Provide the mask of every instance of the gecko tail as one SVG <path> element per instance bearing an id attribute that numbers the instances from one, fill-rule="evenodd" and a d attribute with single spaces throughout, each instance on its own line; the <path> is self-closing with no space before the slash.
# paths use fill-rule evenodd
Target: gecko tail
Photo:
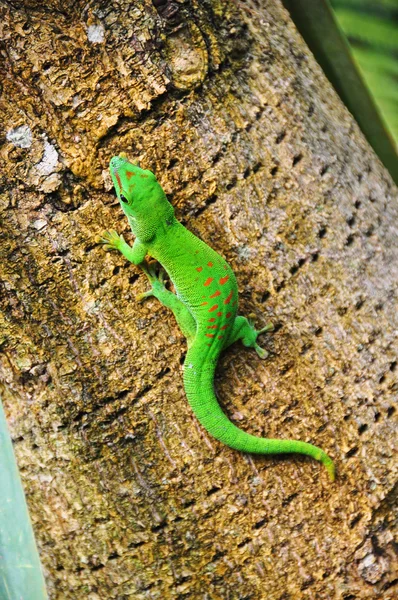
<path id="1" fill-rule="evenodd" d="M 196 417 L 209 434 L 218 440 L 232 448 L 243 452 L 261 454 L 280 454 L 295 453 L 312 457 L 322 463 L 328 472 L 331 481 L 335 481 L 335 466 L 332 460 L 321 448 L 302 441 L 265 438 L 258 437 L 244 432 L 232 423 L 221 409 L 214 392 L 213 384 L 216 361 L 215 356 L 211 362 L 209 358 L 205 359 L 203 352 L 194 345 L 187 352 L 184 371 L 184 385 L 188 401 Z"/>

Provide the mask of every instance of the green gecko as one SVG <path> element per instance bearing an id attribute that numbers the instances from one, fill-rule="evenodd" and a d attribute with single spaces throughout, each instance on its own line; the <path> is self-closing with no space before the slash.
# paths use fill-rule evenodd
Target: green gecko
<path id="1" fill-rule="evenodd" d="M 122 153 L 110 160 L 110 171 L 117 195 L 136 240 L 131 248 L 114 230 L 104 232 L 100 239 L 107 249 L 116 249 L 133 264 L 141 267 L 152 285 L 151 290 L 141 295 L 136 299 L 153 296 L 172 311 L 182 332 L 187 340 L 188 349 L 184 366 L 184 385 L 188 401 L 195 415 L 206 430 L 214 437 L 232 448 L 249 453 L 268 454 L 297 453 L 307 455 L 321 462 L 326 468 L 332 481 L 336 475 L 333 460 L 321 449 L 303 441 L 270 439 L 253 436 L 241 430 L 231 422 L 219 406 L 214 390 L 214 377 L 216 367 L 221 351 L 240 339 L 246 347 L 254 348 L 262 359 L 268 355 L 257 343 L 257 336 L 273 328 L 270 324 L 259 330 L 255 329 L 251 321 L 243 316 L 237 316 L 238 300 L 237 282 L 230 266 L 220 255 L 189 231 L 175 217 L 174 210 L 153 173 L 131 164 Z M 166 289 L 162 274 L 157 276 L 152 265 L 145 260 L 147 255 L 152 257 L 162 265 L 175 287 L 176 294 Z"/>

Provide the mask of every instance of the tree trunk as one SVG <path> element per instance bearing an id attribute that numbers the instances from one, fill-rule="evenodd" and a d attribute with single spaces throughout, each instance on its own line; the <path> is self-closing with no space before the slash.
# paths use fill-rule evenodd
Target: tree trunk
<path id="1" fill-rule="evenodd" d="M 278 0 L 263 3 L 183 0 L 113 2 L 1 2 L 2 44 L 1 253 L 2 309 L 1 342 L 2 396 L 52 599 L 154 599 L 253 600 L 393 598 L 397 574 L 393 550 L 393 506 L 397 465 L 393 453 L 397 368 L 398 206 L 396 188 L 317 65 Z M 104 229 L 114 228 L 131 242 L 127 223 L 112 190 L 107 168 L 110 157 L 122 151 L 156 173 L 176 209 L 178 219 L 231 262 L 239 281 L 241 314 L 255 313 L 257 326 L 273 320 L 277 330 L 262 343 L 271 353 L 267 361 L 235 344 L 221 359 L 215 388 L 226 412 L 244 431 L 263 436 L 299 439 L 320 445 L 335 459 L 339 475 L 333 485 L 318 462 L 295 456 L 281 458 L 242 455 L 209 438 L 192 414 L 182 387 L 182 365 L 186 344 L 171 314 L 153 298 L 138 304 L 134 296 L 149 288 L 144 274 L 115 253 L 105 253 L 95 238 Z"/>

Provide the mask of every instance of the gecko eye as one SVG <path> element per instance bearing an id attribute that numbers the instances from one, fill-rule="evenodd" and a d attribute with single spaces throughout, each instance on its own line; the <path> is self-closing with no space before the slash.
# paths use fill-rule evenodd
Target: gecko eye
<path id="1" fill-rule="evenodd" d="M 128 201 L 126 197 L 122 194 L 121 193 L 120 198 L 124 203 L 128 203 Z"/>

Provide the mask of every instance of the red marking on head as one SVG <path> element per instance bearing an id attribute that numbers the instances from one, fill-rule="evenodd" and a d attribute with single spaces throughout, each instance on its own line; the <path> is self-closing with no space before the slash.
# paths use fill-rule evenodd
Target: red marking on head
<path id="1" fill-rule="evenodd" d="M 218 327 L 218 325 L 211 325 L 206 327 L 209 329 L 217 329 Z"/>
<path id="2" fill-rule="evenodd" d="M 195 254 L 198 254 L 199 252 L 199 250 L 197 250 L 196 249 Z"/>
<path id="3" fill-rule="evenodd" d="M 219 283 L 221 284 L 219 285 L 224 285 L 229 279 L 229 275 L 225 275 L 227 276 L 220 278 Z"/>
<path id="4" fill-rule="evenodd" d="M 213 322 L 217 320 L 215 318 L 211 318 L 210 317 L 209 322 Z"/>
<path id="5" fill-rule="evenodd" d="M 148 175 L 142 174 L 139 176 L 142 178 L 148 178 Z"/>
<path id="6" fill-rule="evenodd" d="M 222 330 L 226 330 L 228 327 L 228 325 L 225 325 L 220 328 Z"/>
<path id="7" fill-rule="evenodd" d="M 127 178 L 128 179 L 132 178 L 131 177 L 136 175 L 137 174 L 131 171 L 126 171 L 125 174 Z"/>
<path id="8" fill-rule="evenodd" d="M 216 292 L 211 295 L 210 294 L 210 298 L 214 298 L 220 295 L 221 293 L 218 289 Z"/>
<path id="9" fill-rule="evenodd" d="M 121 182 L 120 177 L 117 171 L 114 172 L 114 173 L 118 183 L 119 187 L 119 188 L 120 193 L 122 189 L 122 185 Z"/>
<path id="10" fill-rule="evenodd" d="M 201 303 L 201 306 L 207 305 L 208 303 L 209 302 L 205 302 Z"/>
<path id="11" fill-rule="evenodd" d="M 219 317 L 221 317 L 222 316 L 222 312 L 218 312 L 217 315 Z"/>
<path id="12" fill-rule="evenodd" d="M 212 306 L 209 310 L 209 312 L 213 312 L 214 311 L 218 308 L 218 304 L 216 304 Z"/>
<path id="13" fill-rule="evenodd" d="M 207 345 L 207 346 L 211 347 L 211 344 L 209 343 L 205 345 Z"/>
<path id="14" fill-rule="evenodd" d="M 213 264 L 210 260 L 207 264 L 208 267 L 212 267 L 213 265 Z"/>
<path id="15" fill-rule="evenodd" d="M 217 339 L 221 339 L 225 336 L 221 335 L 217 337 L 219 338 Z"/>
<path id="16" fill-rule="evenodd" d="M 233 313 L 229 312 L 226 314 L 226 318 L 228 318 L 232 316 L 232 314 Z"/>
<path id="17" fill-rule="evenodd" d="M 214 334 L 212 334 L 206 333 L 206 335 L 205 333 L 206 337 L 212 338 L 216 335 Z"/>
<path id="18" fill-rule="evenodd" d="M 195 269 L 199 272 L 201 272 L 203 269 L 203 267 L 198 267 Z"/>
<path id="19" fill-rule="evenodd" d="M 214 278 L 210 277 L 204 282 L 203 286 L 204 285 L 205 286 L 209 286 L 212 282 L 213 280 L 214 282 Z"/>
<path id="20" fill-rule="evenodd" d="M 224 301 L 225 306 L 226 305 L 229 304 L 232 298 L 233 294 L 233 290 L 231 290 L 228 296 Z"/>

